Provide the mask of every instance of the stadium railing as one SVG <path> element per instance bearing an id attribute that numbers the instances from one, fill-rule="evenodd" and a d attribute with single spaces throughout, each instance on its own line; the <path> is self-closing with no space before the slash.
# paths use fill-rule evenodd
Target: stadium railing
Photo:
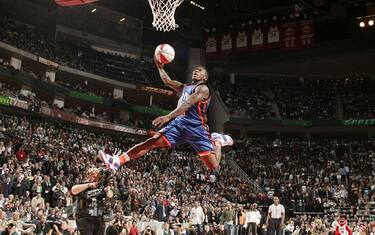
<path id="1" fill-rule="evenodd" d="M 243 171 L 239 165 L 235 162 L 232 156 L 232 154 L 236 154 L 234 152 L 230 152 L 230 153 L 225 155 L 225 163 L 237 174 L 240 179 L 250 184 L 251 187 L 254 192 L 264 192 L 264 190 L 247 175 L 245 171 Z"/>

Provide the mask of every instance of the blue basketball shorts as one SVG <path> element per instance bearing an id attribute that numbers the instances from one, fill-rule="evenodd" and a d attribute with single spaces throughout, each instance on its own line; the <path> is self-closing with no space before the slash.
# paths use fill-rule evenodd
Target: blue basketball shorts
<path id="1" fill-rule="evenodd" d="M 213 143 L 210 138 L 210 134 L 208 130 L 208 126 L 205 126 L 201 124 L 198 125 L 194 124 L 188 122 L 190 121 L 183 119 L 175 119 L 166 126 L 161 130 L 159 132 L 164 140 L 167 142 L 170 147 L 174 147 L 185 143 L 189 144 L 199 156 L 205 156 L 213 152 L 214 152 L 214 147 Z"/>

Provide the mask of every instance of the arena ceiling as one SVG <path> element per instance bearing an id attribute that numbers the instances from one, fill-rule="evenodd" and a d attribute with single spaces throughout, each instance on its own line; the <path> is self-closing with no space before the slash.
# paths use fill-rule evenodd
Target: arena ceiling
<path id="1" fill-rule="evenodd" d="M 268 10 L 280 7 L 291 6 L 297 0 L 226 0 L 195 0 L 193 1 L 205 7 L 204 11 L 190 4 L 190 0 L 185 0 L 183 4 L 177 10 L 178 17 L 197 17 L 197 16 L 222 18 L 226 16 L 238 14 L 247 14 L 257 12 L 261 10 Z M 138 17 L 144 17 L 151 14 L 147 0 L 101 0 L 100 4 L 115 10 Z"/>
<path id="2" fill-rule="evenodd" d="M 190 4 L 190 0 L 184 0 L 184 2 L 178 9 L 176 15 L 178 19 L 195 20 L 202 24 L 202 19 L 209 22 L 224 22 L 231 18 L 244 18 L 262 15 L 275 16 L 288 15 L 294 11 L 301 11 L 302 14 L 326 15 L 331 14 L 336 15 L 337 11 L 341 11 L 341 16 L 348 16 L 348 9 L 356 9 L 355 15 L 366 14 L 366 5 L 373 5 L 371 14 L 375 14 L 375 0 L 192 0 L 206 8 L 202 10 Z M 149 22 L 152 18 L 151 11 L 147 0 L 101 0 L 97 3 L 124 14 L 137 17 Z M 56 8 L 55 0 L 32 0 L 41 4 L 53 4 Z"/>
<path id="3" fill-rule="evenodd" d="M 174 35 L 178 38 L 199 39 L 201 33 L 203 29 L 216 28 L 240 25 L 247 22 L 261 20 L 272 20 L 275 15 L 279 19 L 284 19 L 293 18 L 293 15 L 299 15 L 296 17 L 316 18 L 323 25 L 329 20 L 345 21 L 345 19 L 352 19 L 358 16 L 369 14 L 369 5 L 373 5 L 373 14 L 375 14 L 375 0 L 283 0 L 185 0 L 183 4 L 176 10 L 176 22 L 181 26 L 174 32 L 167 34 L 160 34 L 162 37 Z M 100 0 L 97 4 L 116 11 L 123 14 L 136 17 L 143 20 L 144 32 L 144 38 L 148 39 L 155 38 L 155 31 L 151 24 L 153 19 L 150 7 L 147 0 Z M 53 0 L 48 1 L 42 0 L 32 0 L 45 4 L 48 2 L 57 7 Z M 189 3 L 193 1 L 203 6 L 203 10 Z M 172 0 L 162 0 L 166 2 Z"/>
<path id="4" fill-rule="evenodd" d="M 205 7 L 204 11 L 190 4 L 190 0 L 185 0 L 181 7 L 178 10 L 177 14 L 184 17 L 198 15 L 202 15 L 205 17 L 214 17 L 218 19 L 229 16 L 233 17 L 234 16 L 240 17 L 245 15 L 262 13 L 264 11 L 273 11 L 285 9 L 291 9 L 297 7 L 312 11 L 319 11 L 329 10 L 332 5 L 339 5 L 347 7 L 354 7 L 365 4 L 367 2 L 373 2 L 373 0 L 369 1 L 363 0 L 195 0 L 193 1 Z M 142 17 L 146 15 L 151 15 L 147 0 L 101 0 L 99 4 L 121 12 L 135 16 Z"/>
<path id="5" fill-rule="evenodd" d="M 191 28 L 190 31 L 195 30 L 194 25 L 203 26 L 210 26 L 219 24 L 228 24 L 228 22 L 245 22 L 251 19 L 272 19 L 273 16 L 282 17 L 290 17 L 297 12 L 299 16 L 312 18 L 323 16 L 329 16 L 345 18 L 366 14 L 366 4 L 373 3 L 375 0 L 368 1 L 364 0 L 192 0 L 205 8 L 203 10 L 189 3 L 191 0 L 185 0 L 183 4 L 177 9 L 176 14 L 177 21 L 185 28 Z M 140 18 L 144 21 L 144 26 L 151 28 L 152 16 L 150 8 L 147 0 L 101 0 L 99 4 L 123 13 Z"/>

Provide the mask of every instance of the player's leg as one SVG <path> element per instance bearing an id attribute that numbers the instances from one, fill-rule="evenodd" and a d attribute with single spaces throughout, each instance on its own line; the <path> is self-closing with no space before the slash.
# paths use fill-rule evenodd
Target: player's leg
<path id="1" fill-rule="evenodd" d="M 211 140 L 214 144 L 215 147 L 213 148 L 215 149 L 214 156 L 211 156 L 209 155 L 203 159 L 202 160 L 206 163 L 207 167 L 209 164 L 215 164 L 217 161 L 217 167 L 219 166 L 221 159 L 222 153 L 221 151 L 222 147 L 228 146 L 232 146 L 233 144 L 234 143 L 232 138 L 228 135 L 226 135 L 218 133 L 212 133 L 211 136 Z"/>
<path id="2" fill-rule="evenodd" d="M 129 161 L 140 157 L 144 155 L 149 151 L 156 148 L 165 147 L 170 146 L 169 142 L 165 139 L 166 138 L 159 133 L 146 140 L 145 141 L 134 146 L 129 150 L 126 153 L 110 155 L 111 154 L 105 154 L 104 151 L 99 151 L 99 156 L 102 161 L 107 165 L 107 167 L 113 170 L 117 170 L 118 168 L 124 164 Z"/>
<path id="3" fill-rule="evenodd" d="M 215 169 L 219 167 L 221 159 L 222 153 L 222 147 L 227 146 L 232 146 L 233 144 L 233 140 L 229 135 L 225 135 L 217 133 L 212 133 L 211 135 L 211 139 L 210 139 L 213 144 L 214 148 L 213 146 L 214 151 L 203 155 L 198 153 L 199 154 L 201 159 L 209 169 Z"/>
<path id="4" fill-rule="evenodd" d="M 221 156 L 221 146 L 215 145 L 214 148 L 214 152 L 212 152 L 205 154 L 197 154 L 201 157 L 200 158 L 209 170 L 210 169 L 215 169 L 219 167 L 220 166 Z"/>
<path id="5" fill-rule="evenodd" d="M 233 145 L 233 141 L 231 137 L 226 135 L 222 135 L 217 133 L 214 133 L 210 135 L 208 131 L 208 127 L 204 126 L 200 126 L 192 128 L 188 127 L 189 139 L 189 144 L 193 147 L 197 154 L 206 166 L 210 169 L 215 169 L 219 167 L 222 155 L 221 150 L 223 146 Z"/>
<path id="6" fill-rule="evenodd" d="M 117 170 L 120 166 L 131 160 L 141 157 L 149 151 L 156 148 L 165 147 L 172 147 L 181 142 L 183 136 L 183 132 L 181 128 L 181 124 L 178 121 L 174 120 L 166 126 L 163 130 L 156 134 L 152 137 L 141 143 L 136 145 L 126 152 L 122 154 L 113 154 L 115 155 L 106 154 L 102 151 L 99 152 L 99 156 L 103 162 L 107 165 L 107 167 L 113 170 Z"/>
<path id="7" fill-rule="evenodd" d="M 132 160 L 140 157 L 144 155 L 149 151 L 156 148 L 167 147 L 171 146 L 170 145 L 169 141 L 161 134 L 159 133 L 150 138 L 145 141 L 134 146 L 125 153 L 121 155 L 120 156 L 120 161 L 121 165 L 130 160 Z"/>

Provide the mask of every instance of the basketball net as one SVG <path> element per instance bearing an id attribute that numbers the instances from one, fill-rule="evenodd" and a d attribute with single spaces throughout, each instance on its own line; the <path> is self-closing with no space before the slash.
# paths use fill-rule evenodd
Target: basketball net
<path id="1" fill-rule="evenodd" d="M 157 29 L 155 30 L 167 32 L 168 31 L 174 30 L 179 27 L 178 26 L 175 22 L 175 18 L 174 17 L 176 9 L 184 0 L 148 0 L 149 3 L 152 11 L 153 16 L 153 20 L 152 25 Z"/>

